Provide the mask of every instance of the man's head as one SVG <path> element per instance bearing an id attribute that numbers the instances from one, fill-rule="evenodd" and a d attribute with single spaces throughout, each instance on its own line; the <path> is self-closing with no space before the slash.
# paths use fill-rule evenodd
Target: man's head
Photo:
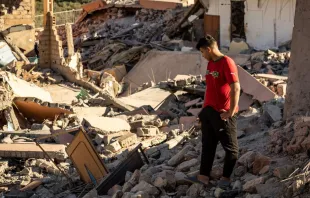
<path id="1" fill-rule="evenodd" d="M 217 41 L 216 43 L 216 41 L 212 36 L 208 35 L 205 37 L 200 39 L 197 44 L 196 46 L 197 50 L 199 50 L 202 54 L 203 57 L 209 61 L 212 60 L 212 56 L 215 54 L 213 53 L 218 51 Z"/>

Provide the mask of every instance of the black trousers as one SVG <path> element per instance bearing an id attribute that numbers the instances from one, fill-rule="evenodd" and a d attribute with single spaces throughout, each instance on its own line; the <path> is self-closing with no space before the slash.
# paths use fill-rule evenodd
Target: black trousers
<path id="1" fill-rule="evenodd" d="M 233 116 L 226 121 L 222 120 L 219 113 L 211 107 L 207 106 L 200 112 L 199 117 L 201 122 L 202 138 L 202 150 L 201 159 L 200 174 L 210 177 L 211 172 L 215 156 L 217 145 L 219 141 L 226 152 L 223 173 L 223 177 L 229 178 L 231 175 L 236 162 L 238 158 L 238 152 L 237 129 L 237 117 Z"/>

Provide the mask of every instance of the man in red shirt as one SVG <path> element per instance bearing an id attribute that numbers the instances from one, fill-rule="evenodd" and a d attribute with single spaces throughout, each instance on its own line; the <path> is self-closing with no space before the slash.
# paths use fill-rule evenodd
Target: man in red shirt
<path id="1" fill-rule="evenodd" d="M 206 75 L 205 74 L 207 88 L 206 88 L 204 106 L 198 117 L 201 123 L 202 139 L 202 148 L 200 174 L 196 179 L 201 182 L 207 185 L 209 181 L 218 142 L 220 142 L 226 153 L 223 172 L 223 176 L 219 182 L 219 187 L 229 187 L 230 183 L 230 177 L 238 157 L 237 126 L 236 119 L 236 114 L 238 111 L 238 105 L 240 90 L 237 67 L 233 60 L 220 52 L 216 40 L 211 36 L 209 35 L 204 38 L 200 39 L 197 45 L 197 49 L 201 52 L 202 56 L 209 61 L 208 63 Z"/>

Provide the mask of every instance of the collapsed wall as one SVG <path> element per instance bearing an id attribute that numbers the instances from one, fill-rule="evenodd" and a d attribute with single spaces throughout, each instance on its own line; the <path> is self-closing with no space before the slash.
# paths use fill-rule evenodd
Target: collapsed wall
<path id="1" fill-rule="evenodd" d="M 34 26 L 35 8 L 35 0 L 19 0 L 15 1 L 11 0 L 1 0 L 0 3 L 1 3 L 0 12 L 0 31 L 12 26 L 22 24 L 30 25 Z"/>
<path id="2" fill-rule="evenodd" d="M 288 84 L 287 89 L 287 93 L 285 105 L 284 116 L 287 119 L 295 115 L 306 115 L 310 108 L 310 102 L 309 104 L 310 96 L 310 84 L 309 69 L 310 61 L 308 57 L 310 52 L 309 43 L 310 42 L 309 33 L 310 22 L 307 17 L 310 13 L 310 1 L 306 0 L 298 0 L 296 6 L 296 10 L 293 34 L 292 45 L 292 52 L 289 68 Z"/>
<path id="3" fill-rule="evenodd" d="M 35 0 L 0 0 L 0 31 L 2 35 L 6 37 L 5 40 L 12 43 L 17 47 L 22 50 L 23 53 L 26 54 L 33 50 L 35 39 Z"/>

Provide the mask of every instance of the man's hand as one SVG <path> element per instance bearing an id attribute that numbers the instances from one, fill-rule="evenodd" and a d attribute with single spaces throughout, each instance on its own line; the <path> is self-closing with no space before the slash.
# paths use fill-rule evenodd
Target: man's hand
<path id="1" fill-rule="evenodd" d="M 229 118 L 233 117 L 235 113 L 235 112 L 230 110 L 228 111 L 222 109 L 221 111 L 222 113 L 220 115 L 222 120 L 226 120 L 225 121 Z"/>

